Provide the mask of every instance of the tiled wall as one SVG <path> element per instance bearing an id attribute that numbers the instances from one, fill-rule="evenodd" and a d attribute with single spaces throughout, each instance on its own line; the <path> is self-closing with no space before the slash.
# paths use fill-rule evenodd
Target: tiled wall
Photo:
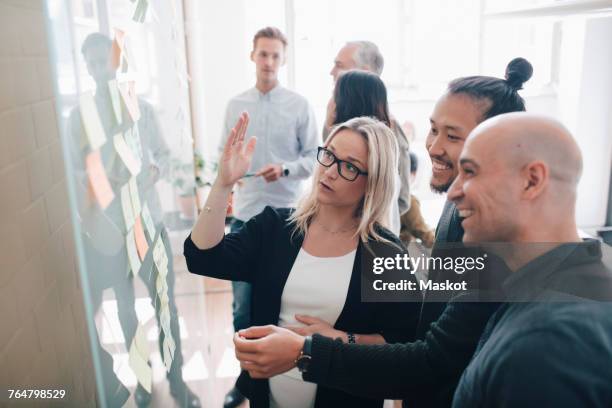
<path id="1" fill-rule="evenodd" d="M 95 385 L 77 269 L 64 170 L 64 165 L 56 118 L 45 28 L 43 0 L 0 0 L 0 314 L 0 384 L 4 388 L 63 388 L 68 396 L 59 406 L 95 406 Z"/>

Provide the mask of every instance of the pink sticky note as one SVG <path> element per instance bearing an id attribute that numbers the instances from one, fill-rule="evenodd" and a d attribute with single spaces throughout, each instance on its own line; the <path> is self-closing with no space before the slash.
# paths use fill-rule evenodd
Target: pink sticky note
<path id="1" fill-rule="evenodd" d="M 125 35 L 123 31 L 115 28 L 115 37 L 113 40 L 111 49 L 110 62 L 112 67 L 115 71 L 119 68 L 121 55 L 123 51 L 124 43 L 124 37 Z"/>
<path id="2" fill-rule="evenodd" d="M 138 253 L 142 262 L 143 261 L 148 250 L 148 243 L 147 243 L 142 224 L 141 217 L 137 215 L 134 227 L 134 234 Z"/>
<path id="3" fill-rule="evenodd" d="M 126 106 L 131 117 L 134 122 L 138 121 L 140 117 L 140 112 L 138 103 L 138 99 L 136 93 L 135 85 L 135 81 L 127 81 L 119 83 L 119 90 Z"/>
<path id="4" fill-rule="evenodd" d="M 107 208 L 114 198 L 115 197 L 104 169 L 99 150 L 93 152 L 88 154 L 86 158 L 86 169 L 91 187 L 100 206 L 103 209 Z"/>

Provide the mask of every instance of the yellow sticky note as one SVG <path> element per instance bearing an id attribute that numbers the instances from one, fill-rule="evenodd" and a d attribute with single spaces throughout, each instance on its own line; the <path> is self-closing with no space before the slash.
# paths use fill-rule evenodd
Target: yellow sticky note
<path id="1" fill-rule="evenodd" d="M 161 327 L 164 332 L 167 336 L 170 332 L 170 324 L 171 318 L 170 311 L 168 307 L 165 307 L 160 309 L 160 323 Z"/>
<path id="2" fill-rule="evenodd" d="M 162 350 L 163 350 L 163 358 L 166 369 L 169 373 L 174 358 L 174 354 L 176 347 L 176 345 L 171 335 L 165 333 Z"/>
<path id="3" fill-rule="evenodd" d="M 133 177 L 139 174 L 141 170 L 141 163 L 135 156 L 130 148 L 127 144 L 122 134 L 118 133 L 113 137 L 113 141 L 115 149 L 125 165 L 130 172 Z"/>
<path id="4" fill-rule="evenodd" d="M 156 242 L 153 251 L 153 256 L 154 262 L 159 272 L 160 276 L 165 279 L 168 272 L 167 268 L 168 264 L 168 260 L 166 252 L 165 247 L 160 236 Z"/>
<path id="5" fill-rule="evenodd" d="M 126 245 L 131 271 L 133 272 L 134 276 L 138 274 L 141 267 L 141 263 L 138 254 L 135 240 L 134 231 L 133 229 L 130 229 L 126 236 Z"/>
<path id="6" fill-rule="evenodd" d="M 158 296 L 161 300 L 162 295 L 167 292 L 167 283 L 165 277 L 160 274 L 158 274 L 156 280 L 156 289 Z"/>
<path id="7" fill-rule="evenodd" d="M 92 91 L 80 95 L 80 112 L 83 125 L 89 143 L 92 150 L 97 150 L 106 143 L 106 136 L 95 102 Z"/>
<path id="8" fill-rule="evenodd" d="M 134 336 L 134 341 L 139 352 L 143 359 L 148 360 L 150 355 L 150 349 L 146 337 L 143 327 L 139 324 L 137 328 L 136 332 Z"/>
<path id="9" fill-rule="evenodd" d="M 121 187 L 120 193 L 122 210 L 127 231 L 130 230 L 134 226 L 135 220 L 130 192 L 129 183 L 127 183 Z"/>
<path id="10" fill-rule="evenodd" d="M 122 117 L 121 100 L 119 92 L 117 80 L 113 79 L 108 82 L 108 84 L 111 102 L 112 104 L 113 110 L 117 124 L 122 124 Z"/>
<path id="11" fill-rule="evenodd" d="M 111 187 L 104 168 L 99 150 L 97 150 L 88 154 L 86 158 L 86 169 L 91 189 L 92 189 L 97 201 L 102 209 L 107 208 L 114 198 L 114 194 Z"/>
<path id="12" fill-rule="evenodd" d="M 130 194 L 132 205 L 134 215 L 137 216 L 141 213 L 141 206 L 137 184 L 136 178 L 132 177 L 129 181 L 129 186 Z"/>
<path id="13" fill-rule="evenodd" d="M 136 339 L 133 339 L 130 347 L 129 354 L 129 365 L 136 377 L 138 381 L 147 392 L 151 393 L 152 379 L 152 368 L 147 364 L 148 358 L 144 358 L 141 354 L 137 347 L 136 343 Z"/>

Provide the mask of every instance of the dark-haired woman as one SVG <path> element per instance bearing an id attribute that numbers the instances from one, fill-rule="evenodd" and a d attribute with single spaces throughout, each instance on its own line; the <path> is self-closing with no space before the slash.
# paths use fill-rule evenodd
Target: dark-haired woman
<path id="1" fill-rule="evenodd" d="M 253 327 L 239 332 L 240 336 L 234 338 L 238 358 L 251 375 L 260 378 L 276 374 L 291 366 L 298 352 L 309 355 L 309 367 L 302 375 L 305 380 L 345 391 L 355 395 L 393 399 L 404 399 L 404 405 L 412 407 L 449 407 L 459 378 L 471 359 L 488 320 L 498 307 L 497 302 L 481 303 L 477 293 L 462 293 L 450 299 L 430 299 L 424 303 L 419 323 L 420 331 L 415 342 L 399 344 L 369 345 L 347 345 L 319 335 L 305 337 L 283 328 L 268 328 L 264 338 L 260 333 L 261 328 Z M 517 92 L 531 75 L 531 66 L 525 59 L 515 59 L 508 66 L 505 79 L 481 76 L 460 78 L 451 82 L 447 91 L 438 101 L 431 118 L 432 129 L 428 138 L 428 148 L 440 168 L 431 183 L 448 183 L 454 179 L 453 170 L 466 137 L 481 121 L 498 114 L 525 110 L 524 102 Z M 455 206 L 446 206 L 438 227 L 432 256 L 444 256 L 438 246 L 442 242 L 461 242 L 463 232 Z M 503 265 L 496 264 L 490 256 L 484 273 L 503 272 Z M 430 272 L 429 279 L 436 281 L 441 279 Z"/>
<path id="2" fill-rule="evenodd" d="M 359 70 L 349 70 L 340 75 L 335 85 L 333 100 L 335 104 L 335 110 L 332 116 L 330 126 L 333 127 L 350 119 L 363 116 L 374 117 L 387 125 L 396 137 L 398 148 L 398 169 L 397 188 L 390 212 L 390 230 L 398 236 L 400 231 L 400 216 L 408 211 L 410 206 L 410 161 L 408 140 L 399 124 L 391 116 L 389 112 L 386 87 L 378 75 L 367 71 Z"/>

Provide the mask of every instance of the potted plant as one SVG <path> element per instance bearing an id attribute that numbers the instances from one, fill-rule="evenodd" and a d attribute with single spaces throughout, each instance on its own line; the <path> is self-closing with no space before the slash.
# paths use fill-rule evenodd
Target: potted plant
<path id="1" fill-rule="evenodd" d="M 171 166 L 169 176 L 171 182 L 175 190 L 177 197 L 177 202 L 180 210 L 181 218 L 188 219 L 193 219 L 195 215 L 194 209 L 195 205 L 196 176 L 194 170 L 195 162 L 188 162 L 175 157 L 171 159 Z"/>

